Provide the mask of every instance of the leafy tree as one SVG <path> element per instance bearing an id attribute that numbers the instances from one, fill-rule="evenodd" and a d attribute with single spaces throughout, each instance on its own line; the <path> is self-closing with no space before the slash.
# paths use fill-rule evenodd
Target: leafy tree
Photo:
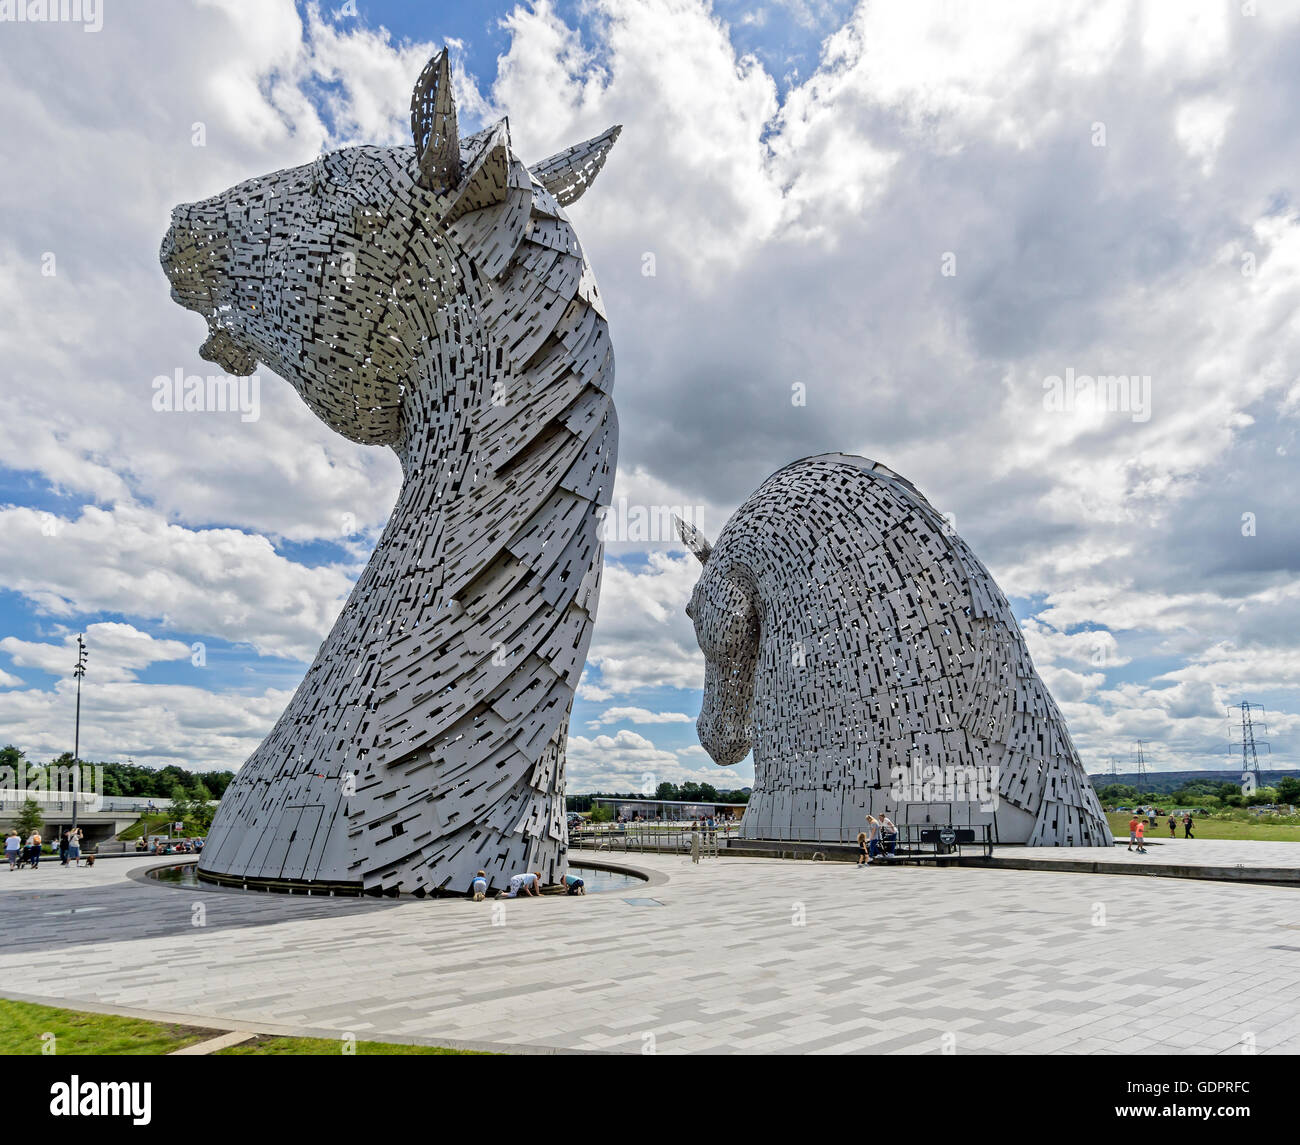
<path id="1" fill-rule="evenodd" d="M 39 803 L 33 798 L 28 798 L 24 802 L 17 816 L 16 828 L 24 842 L 32 833 L 41 831 L 44 826 L 44 822 Z"/>
<path id="2" fill-rule="evenodd" d="M 1247 806 L 1258 806 L 1274 804 L 1278 802 L 1278 794 L 1276 788 L 1265 786 L 1261 786 L 1248 796 L 1244 797 Z"/>
<path id="3" fill-rule="evenodd" d="M 676 785 L 667 781 L 663 781 L 657 786 L 655 794 L 656 799 L 667 801 L 676 801 L 679 797 L 679 791 Z"/>
<path id="4" fill-rule="evenodd" d="M 188 794 L 184 786 L 178 783 L 173 788 L 171 794 L 171 802 L 165 812 L 171 822 L 178 822 L 185 820 L 189 813 L 189 803 Z"/>
<path id="5" fill-rule="evenodd" d="M 210 806 L 211 794 L 202 782 L 196 782 L 193 791 L 193 797 L 188 806 L 189 819 L 205 832 L 210 827 L 214 814 L 214 809 Z"/>
<path id="6" fill-rule="evenodd" d="M 593 805 L 590 812 L 589 820 L 593 823 L 600 823 L 612 821 L 614 817 L 614 812 L 612 808 L 607 805 Z"/>
<path id="7" fill-rule="evenodd" d="M 1294 805 L 1300 803 L 1300 779 L 1290 776 L 1286 776 L 1279 780 L 1276 786 L 1277 802 Z"/>
<path id="8" fill-rule="evenodd" d="M 0 767 L 10 767 L 16 771 L 20 764 L 24 762 L 25 752 L 14 745 L 10 744 L 0 748 Z"/>
<path id="9" fill-rule="evenodd" d="M 177 785 L 188 790 L 188 786 L 191 778 L 190 773 L 175 765 L 168 765 L 154 772 L 157 794 L 172 793 Z"/>
<path id="10" fill-rule="evenodd" d="M 194 777 L 195 781 L 201 783 L 211 794 L 209 798 L 221 799 L 234 777 L 234 772 L 230 770 L 221 770 L 196 773 Z"/>
<path id="11" fill-rule="evenodd" d="M 1136 788 L 1127 784 L 1114 783 L 1104 785 L 1096 791 L 1101 802 L 1117 805 L 1132 804 L 1141 800 Z"/>

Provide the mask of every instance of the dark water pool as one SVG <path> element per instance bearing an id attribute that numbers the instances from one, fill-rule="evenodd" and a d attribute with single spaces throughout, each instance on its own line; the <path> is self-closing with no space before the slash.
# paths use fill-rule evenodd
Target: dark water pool
<path id="1" fill-rule="evenodd" d="M 570 865 L 569 872 L 584 878 L 587 893 L 598 893 L 644 887 L 646 881 L 635 876 L 603 870 Z M 149 876 L 170 885 L 200 889 L 217 889 L 212 884 L 201 882 L 196 876 L 196 864 L 192 863 L 160 867 L 149 872 Z"/>

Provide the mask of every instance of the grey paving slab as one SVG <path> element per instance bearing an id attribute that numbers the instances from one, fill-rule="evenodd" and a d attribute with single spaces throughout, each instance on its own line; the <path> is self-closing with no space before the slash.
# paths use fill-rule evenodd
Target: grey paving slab
<path id="1" fill-rule="evenodd" d="M 135 863 L 0 874 L 0 994 L 183 1017 L 199 1025 L 523 1047 L 639 1053 L 648 1034 L 659 1052 L 940 1053 L 944 1034 L 955 1034 L 958 1053 L 1110 1052 L 1214 1054 L 1239 1051 L 1248 1033 L 1261 1053 L 1294 1052 L 1300 1037 L 1300 948 L 1300 892 L 1287 887 L 994 869 L 886 868 L 858 874 L 849 866 L 728 857 L 703 862 L 669 855 L 629 859 L 668 878 L 654 889 L 664 908 L 630 909 L 616 894 L 511 903 L 498 927 L 490 907 L 452 901 L 303 898 L 144 885 L 125 876 Z M 1105 926 L 1093 926 L 1097 903 L 1105 905 Z"/>

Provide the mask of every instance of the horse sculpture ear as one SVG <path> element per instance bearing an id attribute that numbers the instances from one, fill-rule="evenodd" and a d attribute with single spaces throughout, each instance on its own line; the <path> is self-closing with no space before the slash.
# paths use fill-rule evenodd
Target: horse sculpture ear
<path id="1" fill-rule="evenodd" d="M 706 562 L 712 550 L 712 545 L 694 525 L 674 515 L 673 520 L 678 533 L 684 543 L 702 564 Z"/>
<path id="2" fill-rule="evenodd" d="M 508 121 L 503 119 L 492 127 L 466 139 L 467 156 L 463 163 L 451 77 L 448 51 L 446 47 L 426 64 L 412 91 L 411 123 L 417 158 L 419 185 L 439 195 L 451 196 L 452 201 L 441 221 L 448 224 L 468 213 L 503 201 L 507 194 L 511 159 Z"/>
<path id="3" fill-rule="evenodd" d="M 511 157 L 508 121 L 503 119 L 491 128 L 468 139 L 469 155 L 461 183 L 451 191 L 452 202 L 442 217 L 443 224 L 449 224 L 467 213 L 491 206 L 505 200 L 509 187 Z"/>
<path id="4" fill-rule="evenodd" d="M 550 157 L 531 167 L 532 175 L 565 207 L 580 198 L 602 168 L 609 152 L 622 130 L 622 125 L 615 125 L 600 135 Z"/>
<path id="5" fill-rule="evenodd" d="M 451 81 L 448 49 L 444 47 L 427 64 L 414 85 L 411 102 L 411 126 L 419 172 L 418 180 L 420 185 L 439 194 L 445 193 L 460 182 L 460 147 L 455 104 Z"/>

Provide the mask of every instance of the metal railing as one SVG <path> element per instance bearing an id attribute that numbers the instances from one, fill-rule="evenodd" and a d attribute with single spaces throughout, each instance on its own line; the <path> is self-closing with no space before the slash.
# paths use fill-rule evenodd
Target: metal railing
<path id="1" fill-rule="evenodd" d="M 617 852 L 654 852 L 691 853 L 694 835 L 699 834 L 701 854 L 715 856 L 734 839 L 739 843 L 751 842 L 759 846 L 766 843 L 820 844 L 856 847 L 856 831 L 847 831 L 841 827 L 804 827 L 766 830 L 760 839 L 739 840 L 739 823 L 721 824 L 711 831 L 704 827 L 692 832 L 690 825 L 647 823 L 615 824 L 605 823 L 586 826 L 570 832 L 570 846 Z M 897 834 L 890 845 L 882 839 L 879 849 L 896 861 L 928 861 L 961 855 L 963 846 L 979 848 L 985 857 L 991 857 L 995 840 L 993 824 L 968 824 L 919 823 L 897 825 Z"/>
<path id="2" fill-rule="evenodd" d="M 151 812 L 160 815 L 166 815 L 170 801 L 160 797 L 97 796 L 90 789 L 80 793 L 75 800 L 80 813 L 140 813 Z M 73 805 L 71 794 L 41 789 L 26 789 L 0 788 L 0 812 L 18 812 L 28 798 L 35 799 L 43 813 L 69 813 Z M 217 801 L 213 800 L 208 805 L 216 807 Z"/>
<path id="3" fill-rule="evenodd" d="M 899 825 L 897 838 L 891 852 L 887 850 L 888 858 L 899 861 L 928 861 L 932 859 L 959 858 L 964 845 L 978 847 L 986 858 L 993 856 L 994 829 L 992 824 L 951 825 L 947 824 L 926 823 Z"/>
<path id="4" fill-rule="evenodd" d="M 653 852 L 691 853 L 697 836 L 701 855 L 718 856 L 720 845 L 725 845 L 727 839 L 738 834 L 740 824 L 718 824 L 713 830 L 703 827 L 693 830 L 689 824 L 658 823 L 600 823 L 586 826 L 570 832 L 570 846 L 625 853 L 636 852 L 642 853 Z"/>

